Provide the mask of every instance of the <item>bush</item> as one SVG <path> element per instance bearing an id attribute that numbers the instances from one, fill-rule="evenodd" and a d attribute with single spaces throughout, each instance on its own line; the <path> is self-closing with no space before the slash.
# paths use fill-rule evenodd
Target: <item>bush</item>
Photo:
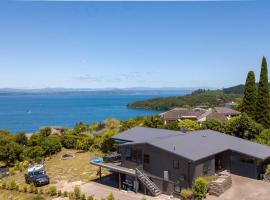
<path id="1" fill-rule="evenodd" d="M 23 192 L 26 192 L 24 193 L 28 192 L 27 186 L 25 185 L 24 185 L 23 190 Z"/>
<path id="2" fill-rule="evenodd" d="M 87 200 L 94 200 L 94 196 L 93 195 L 89 195 L 91 196 L 88 196 Z"/>
<path id="3" fill-rule="evenodd" d="M 35 187 L 33 183 L 31 183 L 29 187 L 29 188 L 28 192 L 33 193 L 34 193 L 35 189 Z"/>
<path id="4" fill-rule="evenodd" d="M 108 195 L 107 200 L 115 200 L 113 193 L 112 192 Z"/>
<path id="5" fill-rule="evenodd" d="M 80 199 L 82 200 L 86 200 L 86 198 L 85 194 L 82 194 Z"/>
<path id="6" fill-rule="evenodd" d="M 180 194 L 185 200 L 192 199 L 193 193 L 191 189 L 182 189 L 180 193 Z"/>
<path id="7" fill-rule="evenodd" d="M 51 186 L 50 188 L 49 186 L 48 193 L 50 196 L 55 196 L 57 194 L 57 190 L 55 186 Z"/>
<path id="8" fill-rule="evenodd" d="M 207 182 L 203 177 L 199 177 L 195 179 L 193 187 L 192 186 L 192 191 L 195 198 L 201 199 L 206 197 L 207 191 L 208 190 L 207 187 Z"/>
<path id="9" fill-rule="evenodd" d="M 43 194 L 44 192 L 42 188 L 40 188 L 39 193 L 39 194 Z"/>
<path id="10" fill-rule="evenodd" d="M 74 199 L 74 192 L 69 192 L 68 195 L 69 199 Z"/>
<path id="11" fill-rule="evenodd" d="M 19 185 L 16 185 L 15 188 L 16 191 L 20 191 Z"/>
<path id="12" fill-rule="evenodd" d="M 44 151 L 45 156 L 46 155 L 50 155 L 55 153 L 61 151 L 62 147 L 61 142 L 59 136 L 55 135 L 51 135 L 49 136 L 44 138 L 44 140 L 40 143 L 42 144 L 40 144 Z"/>
<path id="13" fill-rule="evenodd" d="M 9 168 L 9 176 L 13 176 L 15 173 L 15 169 L 13 168 Z"/>
<path id="14" fill-rule="evenodd" d="M 270 164 L 268 164 L 266 169 L 266 173 L 264 174 L 269 175 L 270 175 Z"/>
<path id="15" fill-rule="evenodd" d="M 12 180 L 9 185 L 9 188 L 12 190 L 14 190 L 16 187 L 17 186 L 15 181 L 13 180 Z"/>
<path id="16" fill-rule="evenodd" d="M 64 191 L 63 194 L 64 197 L 68 197 L 68 192 L 66 191 Z"/>
<path id="17" fill-rule="evenodd" d="M 33 197 L 32 200 L 45 200 L 45 198 L 40 196 L 41 195 L 37 195 Z"/>
<path id="18" fill-rule="evenodd" d="M 74 189 L 74 195 L 75 199 L 80 199 L 81 193 L 80 189 L 77 185 Z"/>
<path id="19" fill-rule="evenodd" d="M 147 200 L 146 197 L 142 197 L 141 200 Z"/>
<path id="20" fill-rule="evenodd" d="M 207 188 L 211 182 L 217 180 L 218 176 L 213 175 L 211 176 L 206 176 L 202 177 L 206 180 L 207 184 Z"/>
<path id="21" fill-rule="evenodd" d="M 35 186 L 34 191 L 35 192 L 33 193 L 38 194 L 38 190 Z"/>
<path id="22" fill-rule="evenodd" d="M 7 185 L 4 181 L 4 183 L 2 183 L 2 189 L 7 189 Z"/>
<path id="23" fill-rule="evenodd" d="M 57 195 L 60 196 L 62 195 L 62 191 L 60 190 L 58 190 Z"/>

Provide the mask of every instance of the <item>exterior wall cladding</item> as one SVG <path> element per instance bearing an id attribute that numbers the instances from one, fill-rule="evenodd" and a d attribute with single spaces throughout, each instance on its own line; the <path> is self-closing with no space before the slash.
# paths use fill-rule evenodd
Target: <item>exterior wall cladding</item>
<path id="1" fill-rule="evenodd" d="M 176 185 L 180 186 L 182 188 L 186 188 L 191 187 L 192 182 L 194 178 L 202 175 L 203 170 L 205 161 L 209 163 L 209 167 L 205 175 L 212 175 L 215 171 L 215 167 L 214 156 L 207 158 L 195 163 L 191 162 L 186 159 L 179 156 L 152 146 L 144 144 L 128 146 L 122 146 L 120 150 L 122 154 L 122 166 L 126 167 L 130 167 L 130 162 L 126 160 L 126 152 L 130 149 L 140 151 L 142 152 L 142 164 L 144 172 L 147 173 L 148 177 L 158 186 L 163 193 L 168 194 L 173 193 Z M 143 163 L 143 158 L 145 154 L 149 156 L 149 163 Z M 164 180 L 164 171 L 168 171 L 168 181 Z M 173 164 L 176 163 L 176 166 Z"/>

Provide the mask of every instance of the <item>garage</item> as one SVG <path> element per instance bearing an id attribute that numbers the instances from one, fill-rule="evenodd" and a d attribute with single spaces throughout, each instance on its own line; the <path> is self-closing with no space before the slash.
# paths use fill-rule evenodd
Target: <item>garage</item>
<path id="1" fill-rule="evenodd" d="M 233 153 L 230 158 L 230 169 L 231 173 L 241 176 L 257 179 L 257 174 L 256 163 L 254 158 L 245 156 L 237 153 Z"/>

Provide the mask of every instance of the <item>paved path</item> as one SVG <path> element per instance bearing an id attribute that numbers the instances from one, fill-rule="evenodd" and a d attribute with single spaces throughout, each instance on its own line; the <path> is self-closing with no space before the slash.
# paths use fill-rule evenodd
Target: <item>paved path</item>
<path id="1" fill-rule="evenodd" d="M 270 183 L 264 182 L 259 180 L 251 179 L 244 177 L 233 175 L 232 174 L 232 178 L 233 184 L 232 182 L 232 187 L 219 197 L 209 196 L 208 195 L 207 200 L 270 200 Z"/>
<path id="2" fill-rule="evenodd" d="M 105 185 L 95 182 L 88 182 L 90 183 L 86 183 L 80 186 L 82 192 L 86 194 L 87 196 L 93 194 L 97 199 L 106 198 L 111 191 L 113 193 L 116 200 L 141 200 L 144 195 L 139 193 L 129 192 L 123 191 L 116 188 Z M 166 200 L 173 199 L 166 195 L 161 195 L 157 197 L 145 196 L 147 200 Z"/>

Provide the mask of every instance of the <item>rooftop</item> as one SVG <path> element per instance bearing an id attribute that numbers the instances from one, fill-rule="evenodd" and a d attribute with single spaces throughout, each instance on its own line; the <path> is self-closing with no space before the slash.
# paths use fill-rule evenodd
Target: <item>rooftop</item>
<path id="1" fill-rule="evenodd" d="M 158 129 L 139 127 L 135 127 L 119 134 L 112 138 L 128 141 L 130 142 L 122 145 L 148 144 L 170 152 L 178 155 L 192 161 L 196 161 L 227 150 L 231 150 L 237 152 L 251 156 L 255 158 L 264 160 L 270 157 L 270 147 L 239 138 L 222 133 L 210 130 L 202 130 L 185 133 L 178 131 L 174 131 L 163 129 Z"/>

